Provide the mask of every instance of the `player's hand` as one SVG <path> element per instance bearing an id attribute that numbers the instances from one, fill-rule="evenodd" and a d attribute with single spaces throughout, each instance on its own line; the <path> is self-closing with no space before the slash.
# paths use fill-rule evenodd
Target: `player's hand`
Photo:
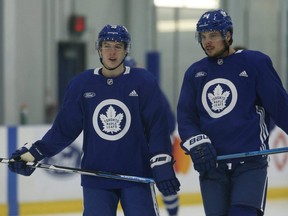
<path id="1" fill-rule="evenodd" d="M 29 145 L 25 144 L 24 146 L 19 149 L 18 149 L 11 155 L 10 160 L 11 161 L 8 166 L 10 170 L 10 171 L 26 176 L 30 176 L 35 170 L 36 169 L 26 165 L 26 162 L 31 162 L 38 161 L 44 158 L 44 157 L 36 147 L 35 145 Z"/>
<path id="2" fill-rule="evenodd" d="M 180 189 L 180 183 L 176 177 L 173 167 L 173 163 L 172 158 L 170 155 L 166 154 L 158 154 L 151 158 L 150 161 L 153 174 L 156 185 L 158 189 L 164 196 L 175 195 Z"/>
<path id="3" fill-rule="evenodd" d="M 200 134 L 192 137 L 185 142 L 181 144 L 182 149 L 188 153 L 190 155 L 194 165 L 194 169 L 198 171 L 199 172 L 205 172 L 217 167 L 217 154 L 215 149 L 211 143 L 210 139 L 204 134 Z"/>

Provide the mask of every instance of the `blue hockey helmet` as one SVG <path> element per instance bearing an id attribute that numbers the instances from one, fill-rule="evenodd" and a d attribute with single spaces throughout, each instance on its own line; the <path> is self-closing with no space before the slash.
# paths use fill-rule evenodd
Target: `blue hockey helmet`
<path id="1" fill-rule="evenodd" d="M 199 43 L 201 42 L 201 38 L 200 36 L 201 32 L 216 31 L 220 31 L 224 38 L 228 30 L 233 36 L 233 26 L 231 18 L 228 14 L 227 12 L 222 9 L 218 9 L 220 10 L 213 10 L 205 12 L 201 17 L 198 22 L 196 26 L 196 37 Z"/>
<path id="2" fill-rule="evenodd" d="M 101 46 L 103 41 L 108 41 L 123 42 L 125 46 L 126 51 L 129 52 L 130 50 L 131 42 L 131 38 L 129 33 L 125 26 L 121 25 L 105 25 L 98 35 L 98 39 L 96 42 L 96 49 L 99 49 Z"/>

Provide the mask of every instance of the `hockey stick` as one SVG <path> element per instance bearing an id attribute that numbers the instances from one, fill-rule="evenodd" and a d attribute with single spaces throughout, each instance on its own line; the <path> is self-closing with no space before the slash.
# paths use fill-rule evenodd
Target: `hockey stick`
<path id="1" fill-rule="evenodd" d="M 220 160 L 233 159 L 246 157 L 257 156 L 273 154 L 288 152 L 288 147 L 284 147 L 282 148 L 276 148 L 267 150 L 255 151 L 240 153 L 217 156 L 217 160 L 220 161 Z"/>
<path id="2" fill-rule="evenodd" d="M 72 173 L 76 173 L 80 174 L 93 176 L 105 178 L 120 180 L 135 182 L 140 183 L 156 183 L 153 179 L 142 177 L 125 175 L 112 173 L 108 172 L 98 171 L 85 170 L 77 168 L 68 167 L 55 165 L 46 164 L 37 162 L 26 162 L 26 165 L 35 168 L 39 168 L 46 169 L 52 171 L 60 171 Z M 12 162 L 8 159 L 4 158 L 0 158 L 0 163 L 8 164 L 14 162 Z"/>

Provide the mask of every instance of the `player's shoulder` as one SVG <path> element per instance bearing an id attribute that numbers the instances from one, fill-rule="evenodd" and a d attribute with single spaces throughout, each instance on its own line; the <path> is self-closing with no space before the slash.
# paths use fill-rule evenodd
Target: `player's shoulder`
<path id="1" fill-rule="evenodd" d="M 207 57 L 205 57 L 201 59 L 197 61 L 196 61 L 190 65 L 186 71 L 186 76 L 190 76 L 195 77 L 199 75 L 197 74 L 205 73 L 201 75 L 207 74 L 206 73 L 207 69 L 207 65 L 209 64 L 209 58 Z"/>
<path id="2" fill-rule="evenodd" d="M 94 69 L 88 69 L 86 70 L 81 72 L 76 75 L 70 80 L 69 85 L 72 86 L 85 86 L 85 85 L 94 75 Z"/>
<path id="3" fill-rule="evenodd" d="M 147 77 L 147 75 L 149 76 L 149 74 L 147 74 L 148 71 L 147 69 L 140 67 L 132 67 L 126 66 L 126 70 L 129 69 L 130 71 L 129 73 L 134 76 L 140 76 Z"/>
<path id="4" fill-rule="evenodd" d="M 95 69 L 88 69 L 86 70 L 81 72 L 76 75 L 73 79 L 75 80 L 79 80 L 88 79 L 94 75 Z"/>
<path id="5" fill-rule="evenodd" d="M 248 61 L 256 61 L 256 63 L 258 59 L 260 61 L 262 60 L 266 60 L 271 58 L 266 54 L 262 52 L 257 50 L 252 50 L 244 49 L 242 50 L 238 50 L 235 52 L 235 56 L 236 55 L 245 59 Z"/>
<path id="6" fill-rule="evenodd" d="M 148 82 L 155 82 L 156 78 L 151 72 L 144 68 L 136 67 L 128 67 L 126 65 L 126 70 L 127 72 L 127 68 L 129 69 L 129 76 L 135 81 L 139 80 L 138 81 L 143 83 Z"/>

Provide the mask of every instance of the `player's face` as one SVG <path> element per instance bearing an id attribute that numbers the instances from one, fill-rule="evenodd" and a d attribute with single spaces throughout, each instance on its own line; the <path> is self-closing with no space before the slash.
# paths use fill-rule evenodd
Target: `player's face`
<path id="1" fill-rule="evenodd" d="M 224 57 L 227 55 L 225 51 L 228 48 L 226 47 L 225 46 L 224 40 L 220 31 L 212 31 L 210 32 L 201 32 L 200 36 L 201 42 L 201 43 L 206 54 L 210 57 Z"/>
<path id="2" fill-rule="evenodd" d="M 102 56 L 103 62 L 107 67 L 112 68 L 116 67 L 118 65 L 122 62 L 125 57 L 126 53 L 125 46 L 123 42 L 105 41 L 103 41 L 100 50 Z"/>

